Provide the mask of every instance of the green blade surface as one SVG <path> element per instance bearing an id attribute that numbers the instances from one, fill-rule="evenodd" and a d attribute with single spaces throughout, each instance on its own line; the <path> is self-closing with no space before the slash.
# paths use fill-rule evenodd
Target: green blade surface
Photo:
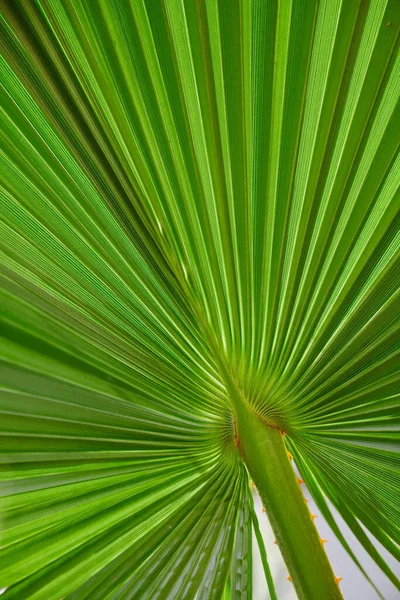
<path id="1" fill-rule="evenodd" d="M 226 382 L 227 373 L 258 417 L 286 433 L 286 443 L 328 523 L 335 528 L 325 499 L 329 499 L 369 554 L 399 590 L 400 582 L 366 535 L 364 527 L 395 557 L 400 558 L 399 320 L 400 308 L 400 7 L 397 0 L 245 0 L 3 0 L 0 17 L 1 127 L 0 150 L 0 586 L 6 599 L 189 599 L 252 598 L 252 515 L 247 474 L 236 446 L 233 409 Z M 275 594 L 266 555 L 260 547 L 269 591 Z"/>

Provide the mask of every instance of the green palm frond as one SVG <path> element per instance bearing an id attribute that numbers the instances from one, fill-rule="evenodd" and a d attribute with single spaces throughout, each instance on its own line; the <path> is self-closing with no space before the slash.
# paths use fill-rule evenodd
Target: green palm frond
<path id="1" fill-rule="evenodd" d="M 400 123 L 400 8 L 397 0 L 276 0 L 4 0 L 1 18 L 2 77 L 0 262 L 1 266 L 0 583 L 6 599 L 71 600 L 252 599 L 252 536 L 257 538 L 271 598 L 277 597 L 254 510 L 248 472 L 242 458 L 238 405 L 242 400 L 261 421 L 286 434 L 284 440 L 320 510 L 351 556 L 352 552 L 335 521 L 328 499 L 375 561 L 399 590 L 399 581 L 366 533 L 366 529 L 400 561 L 399 359 Z"/>

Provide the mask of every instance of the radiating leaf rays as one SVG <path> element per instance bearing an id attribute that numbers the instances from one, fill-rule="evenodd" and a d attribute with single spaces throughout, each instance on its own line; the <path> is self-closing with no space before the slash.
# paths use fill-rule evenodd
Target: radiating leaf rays
<path id="1" fill-rule="evenodd" d="M 0 550 L 0 576 L 11 600 L 93 596 L 131 598 L 143 581 L 143 600 L 152 600 L 152 593 L 183 595 L 198 584 L 201 599 L 222 594 L 231 559 L 235 524 L 249 491 L 232 439 L 232 412 L 215 355 L 221 353 L 255 412 L 281 430 L 322 515 L 351 554 L 329 510 L 327 496 L 395 586 L 400 584 L 365 533 L 364 526 L 394 555 L 399 557 L 398 454 L 398 321 L 399 52 L 399 6 L 397 1 L 345 2 L 197 2 L 16 2 L 4 0 L 1 20 L 2 127 L 0 248 L 2 324 L 1 469 L 6 545 Z M 262 560 L 271 596 L 275 593 L 265 551 Z M 187 573 L 172 584 L 163 574 Z M 196 570 L 195 552 L 204 553 L 202 567 Z M 246 551 L 245 540 L 237 551 L 237 565 Z"/>

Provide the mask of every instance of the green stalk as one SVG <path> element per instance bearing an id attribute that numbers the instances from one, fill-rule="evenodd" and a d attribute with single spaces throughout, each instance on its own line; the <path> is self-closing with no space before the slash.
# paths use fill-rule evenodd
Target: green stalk
<path id="1" fill-rule="evenodd" d="M 232 402 L 235 416 L 236 440 L 237 447 L 260 496 L 299 600 L 344 600 L 337 582 L 330 563 L 306 503 L 295 474 L 289 460 L 281 431 L 269 425 L 256 415 L 241 392 L 205 320 L 203 320 L 204 328 Z"/>
<path id="2" fill-rule="evenodd" d="M 342 600 L 342 594 L 336 582 L 333 571 L 305 501 L 295 474 L 289 460 L 281 432 L 262 421 L 252 410 L 231 379 L 228 385 L 234 407 L 236 422 L 236 444 L 259 493 L 295 589 L 300 600 Z"/>

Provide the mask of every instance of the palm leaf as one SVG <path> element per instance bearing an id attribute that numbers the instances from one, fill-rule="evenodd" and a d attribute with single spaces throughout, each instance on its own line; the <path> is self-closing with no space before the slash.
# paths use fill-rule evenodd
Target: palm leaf
<path id="1" fill-rule="evenodd" d="M 2 125 L 0 250 L 1 254 L 1 511 L 0 586 L 6 587 L 5 598 L 59 599 L 252 598 L 252 530 L 258 540 L 270 595 L 276 597 L 265 550 L 254 513 L 247 472 L 237 448 L 236 414 L 230 386 L 236 386 L 254 413 L 286 435 L 285 440 L 323 515 L 351 554 L 329 508 L 328 498 L 364 547 L 399 590 L 400 583 L 365 532 L 365 527 L 398 560 L 400 539 L 399 420 L 399 238 L 400 10 L 396 0 L 300 2 L 153 0 L 109 1 L 5 0 L 1 20 Z"/>

